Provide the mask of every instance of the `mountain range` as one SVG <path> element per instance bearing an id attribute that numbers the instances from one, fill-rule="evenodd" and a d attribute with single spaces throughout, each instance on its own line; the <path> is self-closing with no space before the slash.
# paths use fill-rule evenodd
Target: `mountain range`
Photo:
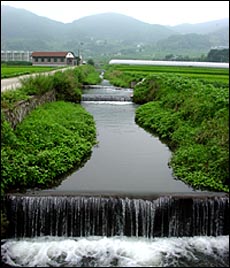
<path id="1" fill-rule="evenodd" d="M 208 53 L 212 47 L 228 47 L 229 43 L 229 18 L 204 23 L 192 24 L 183 24 L 175 26 L 165 26 L 157 24 L 151 24 L 140 21 L 131 17 L 115 13 L 105 13 L 86 17 L 76 20 L 71 23 L 64 23 L 52 20 L 35 14 L 26 10 L 3 5 L 1 9 L 1 50 L 8 50 L 45 51 L 72 51 L 76 54 L 81 54 L 86 58 L 125 58 L 146 59 L 163 58 L 166 54 L 197 56 Z"/>

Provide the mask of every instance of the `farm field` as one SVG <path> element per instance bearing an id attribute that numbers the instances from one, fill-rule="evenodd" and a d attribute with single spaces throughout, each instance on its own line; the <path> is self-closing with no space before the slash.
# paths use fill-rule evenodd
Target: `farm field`
<path id="1" fill-rule="evenodd" d="M 1 79 L 13 77 L 29 74 L 41 72 L 51 71 L 57 69 L 57 67 L 52 67 L 40 66 L 42 67 L 34 66 L 1 66 Z M 60 68 L 59 66 L 58 68 Z"/>
<path id="2" fill-rule="evenodd" d="M 138 65 L 140 66 L 135 65 L 131 66 L 132 65 L 125 65 L 121 64 L 123 65 L 118 65 L 111 67 L 115 70 L 119 70 L 123 72 L 128 72 L 141 74 L 142 73 L 146 75 L 151 74 L 161 74 L 170 73 L 181 76 L 191 78 L 196 78 L 212 82 L 217 82 L 228 83 L 229 81 L 229 69 L 213 68 L 188 67 L 168 66 L 146 66 Z"/>

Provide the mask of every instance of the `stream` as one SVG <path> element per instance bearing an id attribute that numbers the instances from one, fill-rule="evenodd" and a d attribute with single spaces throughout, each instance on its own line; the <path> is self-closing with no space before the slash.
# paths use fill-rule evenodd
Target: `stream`
<path id="1" fill-rule="evenodd" d="M 5 201 L 7 209 L 7 217 L 10 222 L 10 231 L 9 238 L 2 240 L 1 251 L 1 267 L 7 267 L 229 267 L 229 200 L 227 194 L 196 191 L 181 181 L 174 178 L 172 174 L 172 170 L 168 165 L 171 155 L 169 148 L 156 137 L 139 127 L 135 122 L 135 110 L 138 106 L 131 101 L 132 89 L 122 89 L 111 86 L 108 81 L 104 80 L 102 84 L 84 89 L 82 105 L 94 118 L 96 123 L 98 144 L 94 147 L 90 158 L 85 165 L 65 178 L 58 187 L 36 192 L 29 192 L 25 194 L 10 194 Z"/>
<path id="2" fill-rule="evenodd" d="M 90 96 L 91 101 L 82 101 L 82 106 L 94 117 L 96 124 L 98 145 L 94 147 L 91 157 L 82 168 L 78 170 L 69 176 L 57 187 L 49 190 L 56 192 L 62 191 L 67 192 L 93 193 L 142 194 L 148 194 L 168 192 L 193 192 L 193 189 L 181 181 L 173 178 L 172 170 L 168 165 L 171 155 L 169 148 L 156 137 L 147 132 L 135 123 L 135 109 L 139 106 L 130 101 L 126 101 L 127 97 L 132 96 L 132 89 L 120 89 L 109 85 L 108 81 L 104 80 L 101 86 L 93 86 L 84 90 L 83 98 Z"/>

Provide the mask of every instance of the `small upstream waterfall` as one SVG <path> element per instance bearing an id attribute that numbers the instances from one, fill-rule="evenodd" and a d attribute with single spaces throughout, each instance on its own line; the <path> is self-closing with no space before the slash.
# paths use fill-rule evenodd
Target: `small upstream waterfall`
<path id="1" fill-rule="evenodd" d="M 103 80 L 102 85 L 85 85 L 84 88 L 84 93 L 82 96 L 82 101 L 122 101 L 131 102 L 132 100 L 133 93 L 133 89 L 130 88 L 124 89 L 110 85 L 108 80 Z"/>
<path id="2" fill-rule="evenodd" d="M 82 96 L 82 101 L 131 101 L 132 99 L 132 97 L 131 96 L 123 95 L 103 95 L 99 94 L 101 95 L 91 94 L 86 94 Z"/>
<path id="3" fill-rule="evenodd" d="M 66 237 L 73 236 L 81 237 L 96 236 L 104 236 L 108 237 L 115 236 L 144 237 L 148 238 L 159 237 L 206 236 L 215 236 L 228 235 L 229 227 L 229 199 L 226 197 L 195 197 L 171 196 L 159 197 L 153 200 L 138 199 L 115 197 L 98 197 L 76 196 L 31 196 L 9 195 L 5 201 L 10 224 L 9 229 L 9 237 L 25 237 L 50 236 L 62 236 Z"/>

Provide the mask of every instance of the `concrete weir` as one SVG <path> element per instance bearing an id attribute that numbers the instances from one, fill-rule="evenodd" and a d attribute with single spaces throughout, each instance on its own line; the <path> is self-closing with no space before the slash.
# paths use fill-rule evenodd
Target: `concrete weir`
<path id="1" fill-rule="evenodd" d="M 32 237 L 48 235 L 61 236 L 81 236 L 98 235 L 107 237 L 120 235 L 151 238 L 154 237 L 175 237 L 204 235 L 207 236 L 229 235 L 229 199 L 227 194 L 223 193 L 158 193 L 139 195 L 111 193 L 89 193 L 59 192 L 45 191 L 43 192 L 32 192 L 24 194 L 10 194 L 6 196 L 4 201 L 7 213 L 7 217 L 9 224 L 8 237 Z"/>
<path id="2" fill-rule="evenodd" d="M 108 95 L 97 94 L 99 95 L 93 94 L 86 94 L 84 95 L 83 93 L 82 100 L 83 101 L 132 101 L 132 97 L 127 95 L 109 95 L 107 94 Z"/>

